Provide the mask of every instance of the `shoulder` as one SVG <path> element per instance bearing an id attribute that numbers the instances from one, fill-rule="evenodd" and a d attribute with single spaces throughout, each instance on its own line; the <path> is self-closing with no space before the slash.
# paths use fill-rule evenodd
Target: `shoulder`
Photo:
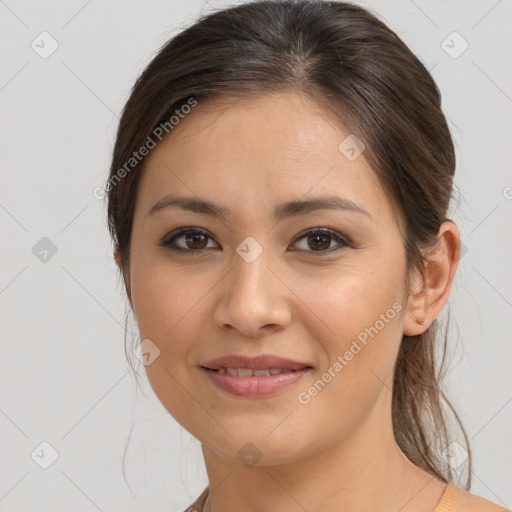
<path id="1" fill-rule="evenodd" d="M 182 512 L 202 512 L 204 506 L 206 501 L 209 489 L 208 485 L 201 494 L 196 500 L 193 504 L 192 504 L 185 510 Z"/>
<path id="2" fill-rule="evenodd" d="M 453 484 L 449 483 L 446 488 L 439 502 L 433 512 L 510 512 L 509 510 L 483 498 L 458 487 Z"/>

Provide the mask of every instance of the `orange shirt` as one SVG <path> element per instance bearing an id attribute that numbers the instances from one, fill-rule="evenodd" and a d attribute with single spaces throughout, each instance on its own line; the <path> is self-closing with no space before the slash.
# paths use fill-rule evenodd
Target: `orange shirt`
<path id="1" fill-rule="evenodd" d="M 449 483 L 446 488 L 440 500 L 436 506 L 433 512 L 510 512 L 509 510 L 485 499 L 462 489 L 454 485 Z"/>
<path id="2" fill-rule="evenodd" d="M 512 512 L 512 511 L 462 489 L 449 482 L 440 500 L 432 512 Z M 202 512 L 209 490 L 208 486 L 192 505 L 183 512 Z"/>

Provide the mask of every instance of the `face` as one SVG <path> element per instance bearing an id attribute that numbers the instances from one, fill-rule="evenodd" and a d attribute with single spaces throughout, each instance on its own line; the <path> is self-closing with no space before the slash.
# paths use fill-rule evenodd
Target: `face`
<path id="1" fill-rule="evenodd" d="M 349 438 L 364 422 L 381 420 L 390 408 L 393 367 L 402 336 L 406 267 L 404 246 L 390 202 L 362 153 L 357 159 L 338 148 L 350 132 L 310 97 L 293 94 L 278 94 L 250 99 L 212 99 L 202 102 L 149 154 L 139 186 L 132 233 L 129 274 L 132 304 L 142 340 L 150 340 L 150 363 L 145 367 L 153 390 L 170 414 L 201 442 L 223 456 L 237 462 L 250 441 L 256 446 L 264 464 L 274 465 L 297 460 Z M 225 375 L 205 369 L 213 359 L 233 355 L 253 357 L 264 354 L 282 357 L 310 368 L 284 377 Z M 213 208 L 170 204 L 170 195 L 215 203 L 219 208 L 216 216 Z M 338 197 L 338 201 L 318 207 L 290 203 Z M 247 394 L 249 389 L 259 388 L 261 394 Z M 242 385 L 243 378 L 252 379 L 254 384 Z M 234 388 L 221 387 L 229 380 Z M 274 389 L 269 381 L 282 383 Z"/>

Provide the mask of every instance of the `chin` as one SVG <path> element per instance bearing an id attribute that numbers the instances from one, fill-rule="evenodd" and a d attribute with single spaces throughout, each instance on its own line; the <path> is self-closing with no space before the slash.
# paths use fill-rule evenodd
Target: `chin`
<path id="1" fill-rule="evenodd" d="M 276 430 L 269 435 L 269 429 L 253 430 L 234 431 L 232 426 L 227 426 L 233 437 L 227 434 L 221 439 L 213 439 L 210 437 L 200 441 L 219 456 L 237 463 L 249 468 L 251 467 L 278 466 L 292 463 L 307 455 L 306 441 L 303 437 L 299 439 L 289 435 L 279 435 Z"/>

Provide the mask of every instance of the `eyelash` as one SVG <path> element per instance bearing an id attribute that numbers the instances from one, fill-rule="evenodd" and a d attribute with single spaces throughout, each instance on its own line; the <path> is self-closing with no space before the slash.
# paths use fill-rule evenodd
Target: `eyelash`
<path id="1" fill-rule="evenodd" d="M 341 247 L 328 249 L 321 251 L 316 251 L 298 250 L 312 253 L 314 257 L 333 253 L 344 249 L 347 247 L 352 247 L 351 241 L 346 237 L 344 237 L 335 231 L 327 228 L 314 228 L 306 231 L 297 236 L 293 243 L 295 243 L 304 238 L 316 235 L 327 235 L 344 246 Z M 195 228 L 190 227 L 186 228 L 182 228 L 168 235 L 161 241 L 159 245 L 175 253 L 179 253 L 183 254 L 187 253 L 197 255 L 204 252 L 207 248 L 199 249 L 188 249 L 178 248 L 171 244 L 177 239 L 188 234 L 201 234 L 213 239 L 208 233 L 208 232 L 200 228 Z"/>

